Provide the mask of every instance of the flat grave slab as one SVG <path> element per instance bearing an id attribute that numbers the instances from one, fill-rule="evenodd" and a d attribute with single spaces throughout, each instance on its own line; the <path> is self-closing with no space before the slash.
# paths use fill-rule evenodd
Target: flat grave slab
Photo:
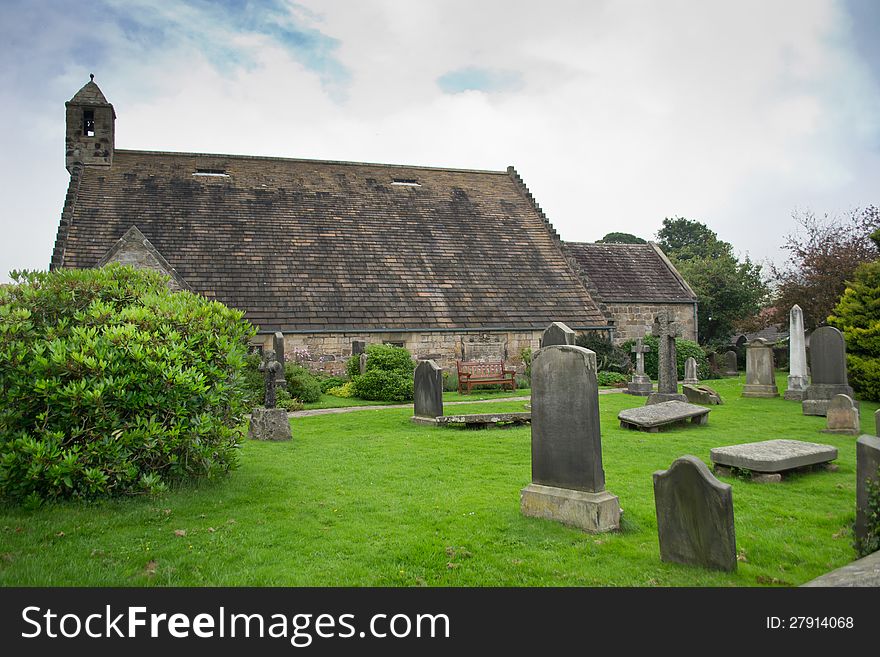
<path id="1" fill-rule="evenodd" d="M 802 441 L 781 439 L 777 439 L 710 449 L 710 458 L 717 472 L 721 468 L 737 468 L 759 473 L 758 477 L 752 477 L 760 481 L 780 481 L 782 473 L 802 468 L 826 464 L 838 457 L 838 450 L 833 446 Z"/>
<path id="2" fill-rule="evenodd" d="M 623 409 L 618 415 L 621 427 L 633 430 L 639 430 L 653 432 L 658 432 L 661 427 L 690 420 L 694 424 L 707 424 L 709 409 L 698 405 L 680 401 L 667 401 L 659 403 L 630 409 Z"/>
<path id="3" fill-rule="evenodd" d="M 527 424 L 531 422 L 531 412 L 509 412 L 503 413 L 468 414 L 437 416 L 439 417 L 431 418 L 414 416 L 410 419 L 415 423 L 439 426 L 447 426 L 471 428 L 482 428 L 507 426 Z"/>

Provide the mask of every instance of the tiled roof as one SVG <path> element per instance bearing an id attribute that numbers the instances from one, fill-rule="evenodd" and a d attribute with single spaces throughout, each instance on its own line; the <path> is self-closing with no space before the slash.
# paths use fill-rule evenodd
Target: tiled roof
<path id="1" fill-rule="evenodd" d="M 82 105 L 110 105 L 96 83 L 92 80 L 84 85 L 68 103 Z"/>
<path id="2" fill-rule="evenodd" d="M 596 300 L 603 303 L 626 302 L 694 302 L 696 298 L 693 292 L 655 244 L 604 244 L 565 242 L 563 247 L 573 265 L 580 270 Z"/>
<path id="3" fill-rule="evenodd" d="M 606 325 L 606 321 L 561 252 L 559 241 L 514 171 L 492 172 L 272 158 L 115 150 L 111 167 L 83 167 L 73 173 L 51 266 L 94 267 L 130 228 L 135 225 L 192 289 L 241 310 L 264 331 L 316 331 L 490 328 L 541 329 L 558 320 L 574 328 Z"/>

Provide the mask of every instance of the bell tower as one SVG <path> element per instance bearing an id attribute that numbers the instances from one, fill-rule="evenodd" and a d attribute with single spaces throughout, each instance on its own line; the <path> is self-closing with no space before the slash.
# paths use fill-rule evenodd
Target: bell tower
<path id="1" fill-rule="evenodd" d="M 65 149 L 66 167 L 72 174 L 74 166 L 111 166 L 115 141 L 115 113 L 112 105 L 108 102 L 95 82 L 93 73 L 89 81 L 66 104 L 66 140 Z"/>

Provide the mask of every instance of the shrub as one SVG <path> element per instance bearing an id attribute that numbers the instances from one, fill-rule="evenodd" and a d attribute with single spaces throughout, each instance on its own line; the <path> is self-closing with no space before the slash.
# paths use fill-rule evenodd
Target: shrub
<path id="1" fill-rule="evenodd" d="M 252 408 L 263 404 L 265 395 L 265 378 L 263 373 L 258 370 L 261 360 L 260 354 L 255 352 L 245 356 L 241 373 L 241 385 L 243 393 L 243 397 L 247 407 Z"/>
<path id="2" fill-rule="evenodd" d="M 340 377 L 336 376 L 330 376 L 319 379 L 319 381 L 322 393 L 327 393 L 330 389 L 342 386 L 346 383 L 346 380 Z"/>
<path id="3" fill-rule="evenodd" d="M 319 401 L 322 393 L 320 381 L 306 368 L 293 362 L 285 362 L 284 368 L 287 391 L 291 397 L 296 398 L 306 403 L 310 403 Z"/>
<path id="4" fill-rule="evenodd" d="M 289 412 L 293 412 L 303 410 L 304 406 L 303 403 L 299 399 L 291 397 L 289 393 L 286 389 L 283 388 L 276 391 L 276 406 Z"/>
<path id="5" fill-rule="evenodd" d="M 350 381 L 354 377 L 360 375 L 360 355 L 352 355 L 346 362 L 346 373 Z"/>
<path id="6" fill-rule="evenodd" d="M 864 557 L 880 549 L 880 468 L 875 476 L 866 482 L 867 494 L 866 525 L 866 536 L 861 539 L 856 537 L 853 545 L 859 557 Z"/>
<path id="7" fill-rule="evenodd" d="M 389 372 L 397 372 L 411 376 L 416 366 L 408 350 L 402 347 L 380 344 L 372 344 L 367 346 L 366 350 L 367 356 L 366 371 L 379 370 Z"/>
<path id="8" fill-rule="evenodd" d="M 526 378 L 530 383 L 531 375 L 532 353 L 532 349 L 529 347 L 527 347 L 522 349 L 520 353 L 521 359 L 525 367 L 524 372 Z"/>
<path id="9" fill-rule="evenodd" d="M 628 382 L 628 376 L 619 372 L 603 371 L 599 371 L 597 377 L 597 381 L 600 386 L 604 386 L 625 387 Z"/>
<path id="10" fill-rule="evenodd" d="M 632 367 L 628 351 L 616 346 L 604 337 L 595 333 L 583 333 L 576 336 L 575 344 L 588 349 L 596 353 L 597 367 L 598 371 L 604 371 L 624 373 L 631 371 Z"/>
<path id="11" fill-rule="evenodd" d="M 701 380 L 711 378 L 710 367 L 705 353 L 700 345 L 696 342 L 680 338 L 676 338 L 677 377 L 681 380 L 684 376 L 684 364 L 687 358 L 693 356 L 697 362 L 698 375 Z M 650 335 L 643 338 L 643 343 L 651 347 L 650 351 L 644 354 L 645 368 L 646 375 L 656 380 L 658 373 L 658 338 Z M 621 345 L 621 349 L 628 353 L 635 341 L 630 339 Z"/>
<path id="12" fill-rule="evenodd" d="M 340 398 L 350 398 L 354 396 L 353 386 L 353 382 L 349 381 L 340 386 L 329 388 L 325 393 Z"/>
<path id="13" fill-rule="evenodd" d="M 398 372 L 374 369 L 368 370 L 365 374 L 354 377 L 352 387 L 355 396 L 367 400 L 390 401 L 409 401 L 413 399 L 414 393 L 413 379 L 412 375 L 404 375 Z"/>
<path id="14" fill-rule="evenodd" d="M 130 494 L 159 490 L 168 482 L 223 473 L 235 466 L 244 404 L 241 376 L 247 341 L 255 332 L 240 312 L 189 292 L 171 292 L 160 274 L 114 265 L 102 269 L 11 273 L 16 285 L 0 289 L 0 496 L 35 504 L 48 499 Z"/>

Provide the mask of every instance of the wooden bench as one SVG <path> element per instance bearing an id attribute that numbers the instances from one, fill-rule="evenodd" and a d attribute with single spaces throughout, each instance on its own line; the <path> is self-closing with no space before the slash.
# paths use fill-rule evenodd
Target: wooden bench
<path id="1" fill-rule="evenodd" d="M 486 362 L 478 361 L 457 361 L 458 379 L 458 390 L 460 394 L 465 394 L 463 388 L 467 388 L 467 393 L 470 393 L 473 385 L 495 384 L 509 385 L 511 390 L 516 390 L 515 370 L 505 368 L 503 360 Z"/>

